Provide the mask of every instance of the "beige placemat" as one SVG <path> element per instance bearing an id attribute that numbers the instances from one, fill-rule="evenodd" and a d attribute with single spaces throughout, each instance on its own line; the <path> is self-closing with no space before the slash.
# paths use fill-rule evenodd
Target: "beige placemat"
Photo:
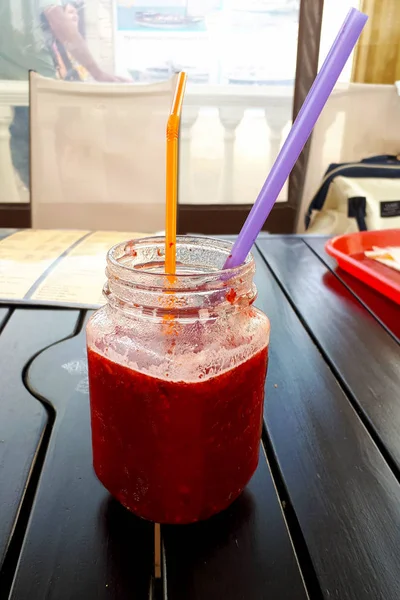
<path id="1" fill-rule="evenodd" d="M 64 230 L 24 230 L 13 233 L 0 241 L 0 302 L 71 306 L 96 307 L 104 304 L 102 289 L 105 279 L 106 253 L 113 245 L 126 240 L 143 237 L 147 234 L 132 232 L 120 232 Z"/>

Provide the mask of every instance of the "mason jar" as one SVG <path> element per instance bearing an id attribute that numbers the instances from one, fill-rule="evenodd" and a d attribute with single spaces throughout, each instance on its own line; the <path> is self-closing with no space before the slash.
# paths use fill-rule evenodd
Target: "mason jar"
<path id="1" fill-rule="evenodd" d="M 107 282 L 103 291 L 108 303 L 92 315 L 87 327 L 87 340 L 94 470 L 99 479 L 111 494 L 136 515 L 160 523 L 188 523 L 207 518 L 229 506 L 246 486 L 258 465 L 270 326 L 268 318 L 253 305 L 257 293 L 253 280 L 255 265 L 251 254 L 241 266 L 228 270 L 221 270 L 233 247 L 230 242 L 200 237 L 181 236 L 176 240 L 177 270 L 175 275 L 164 275 L 164 238 L 154 237 L 130 241 L 112 247 L 107 256 Z"/>

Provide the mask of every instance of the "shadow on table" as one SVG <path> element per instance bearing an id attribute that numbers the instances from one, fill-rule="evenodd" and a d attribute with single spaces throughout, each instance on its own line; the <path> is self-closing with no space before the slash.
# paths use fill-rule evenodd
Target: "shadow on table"
<path id="1" fill-rule="evenodd" d="M 258 510 L 251 491 L 246 489 L 236 501 L 223 512 L 205 521 L 189 525 L 173 526 L 163 526 L 162 531 L 166 556 L 168 591 L 173 597 L 176 593 L 178 598 L 236 597 L 245 589 L 250 590 L 252 585 L 258 588 L 259 566 L 254 559 L 254 545 L 263 546 L 259 524 Z"/>
<path id="2" fill-rule="evenodd" d="M 251 492 L 247 488 L 243 492 L 232 505 L 222 512 L 204 521 L 188 525 L 168 526 L 163 526 L 163 533 L 165 538 L 170 542 L 169 536 L 173 537 L 173 544 L 183 544 L 187 540 L 196 540 L 196 549 L 192 548 L 199 555 L 205 558 L 210 558 L 213 554 L 223 548 L 227 547 L 241 535 L 241 529 L 248 526 L 250 521 L 254 520 L 255 506 Z"/>
<path id="3" fill-rule="evenodd" d="M 98 511 L 98 525 L 102 532 L 102 539 L 106 547 L 106 558 L 110 579 L 113 583 L 113 594 L 123 594 L 133 589 L 137 590 L 143 583 L 146 587 L 143 591 L 143 598 L 148 591 L 146 586 L 153 569 L 153 562 L 149 563 L 149 556 L 153 556 L 154 525 L 133 515 L 112 497 L 108 496 L 101 504 Z M 137 581 L 133 584 L 132 579 L 134 573 L 138 574 Z M 143 573 L 147 573 L 147 578 L 143 578 Z"/>

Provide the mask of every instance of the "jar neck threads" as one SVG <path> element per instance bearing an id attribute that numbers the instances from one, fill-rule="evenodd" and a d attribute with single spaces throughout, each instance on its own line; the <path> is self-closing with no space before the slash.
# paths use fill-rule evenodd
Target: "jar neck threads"
<path id="1" fill-rule="evenodd" d="M 108 252 L 106 273 L 108 279 L 104 289 L 105 296 L 112 307 L 125 313 L 141 313 L 163 317 L 168 315 L 178 318 L 189 318 L 193 316 L 208 318 L 222 312 L 241 309 L 253 303 L 256 296 L 256 289 L 253 283 L 255 268 L 254 259 L 250 254 L 243 264 L 233 269 L 222 271 L 223 264 L 230 254 L 232 243 L 222 240 L 191 236 L 178 236 L 176 249 L 177 263 L 176 275 L 172 276 L 164 274 L 164 237 L 143 238 L 116 245 Z"/>

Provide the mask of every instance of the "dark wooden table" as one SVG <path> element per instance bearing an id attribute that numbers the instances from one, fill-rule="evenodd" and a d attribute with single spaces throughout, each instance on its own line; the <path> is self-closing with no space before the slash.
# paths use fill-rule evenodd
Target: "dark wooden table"
<path id="1" fill-rule="evenodd" d="M 0 600 L 100 600 L 104 599 L 233 600 L 400 600 L 400 308 L 336 268 L 324 253 L 322 238 L 261 237 L 255 252 L 257 263 L 258 306 L 268 314 L 272 323 L 269 371 L 266 392 L 263 442 L 258 470 L 245 492 L 227 511 L 205 522 L 189 526 L 161 527 L 162 578 L 155 577 L 154 526 L 131 515 L 106 493 L 92 471 L 84 327 L 88 315 L 80 310 L 0 307 Z"/>

